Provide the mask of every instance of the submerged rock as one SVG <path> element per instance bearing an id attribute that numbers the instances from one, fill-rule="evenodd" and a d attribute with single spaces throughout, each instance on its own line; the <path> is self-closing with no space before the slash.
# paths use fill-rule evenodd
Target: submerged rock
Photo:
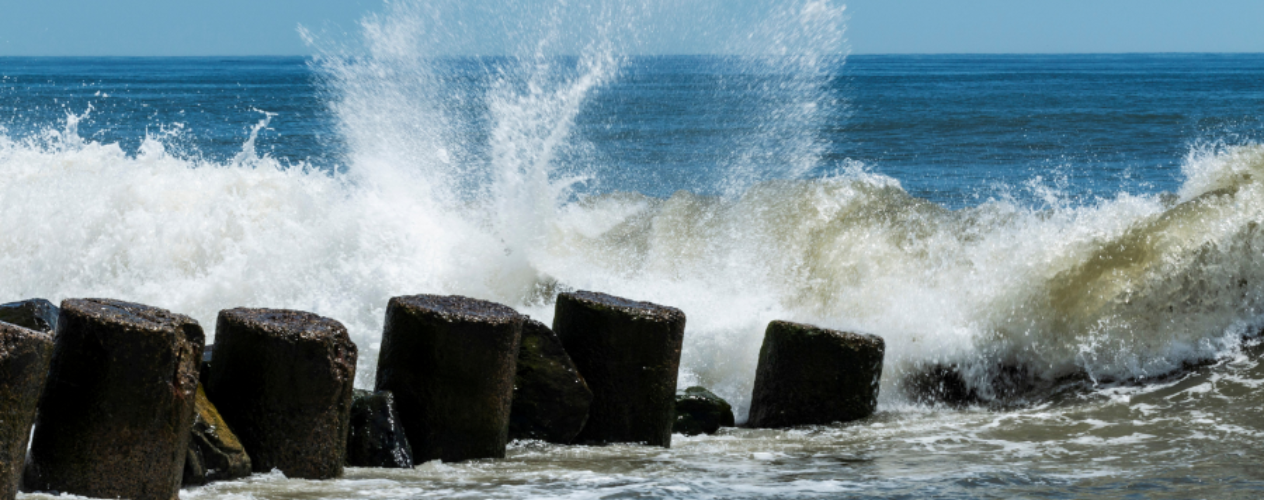
<path id="1" fill-rule="evenodd" d="M 59 313 L 59 309 L 50 302 L 44 299 L 31 299 L 23 301 L 0 304 L 0 322 L 8 323 L 41 332 L 55 332 Z"/>
<path id="2" fill-rule="evenodd" d="M 1186 363 L 1179 369 L 1167 374 L 1143 379 L 1120 380 L 1105 376 L 1090 377 L 1084 371 L 1075 371 L 1051 378 L 1040 377 L 1025 365 L 989 362 L 984 360 L 972 360 L 958 364 L 930 364 L 914 367 L 904 378 L 900 387 L 908 398 L 921 404 L 946 406 L 956 408 L 976 405 L 996 409 L 1019 408 L 1034 402 L 1055 400 L 1062 397 L 1085 394 L 1101 383 L 1138 384 L 1177 376 L 1199 367 L 1199 363 Z"/>
<path id="3" fill-rule="evenodd" d="M 871 415 L 876 408 L 885 347 L 883 339 L 876 336 L 830 330 L 809 325 L 774 320 L 769 324 L 760 353 L 750 411 L 749 426 L 774 428 L 802 425 L 816 425 L 857 420 Z"/>
<path id="4" fill-rule="evenodd" d="M 251 461 L 245 449 L 222 418 L 216 408 L 207 397 L 203 387 L 199 385 L 195 402 L 195 418 L 191 433 L 190 443 L 183 474 L 183 486 L 205 485 L 210 482 L 236 479 L 249 476 L 252 470 Z"/>
<path id="5" fill-rule="evenodd" d="M 523 325 L 521 345 L 518 358 L 509 428 L 509 439 L 537 439 L 559 444 L 570 444 L 585 425 L 593 395 L 585 380 L 578 371 L 555 333 L 542 323 L 528 319 Z"/>
<path id="6" fill-rule="evenodd" d="M 238 308 L 219 312 L 207 393 L 248 453 L 254 472 L 268 472 L 275 468 L 290 478 L 325 479 L 341 476 L 344 465 L 357 352 L 344 326 L 337 321 L 303 311 Z"/>
<path id="7" fill-rule="evenodd" d="M 193 420 L 196 395 L 198 362 L 205 341 L 201 327 L 191 318 L 153 307 L 107 299 L 75 299 L 62 302 L 48 382 L 38 416 L 23 485 L 27 491 L 53 491 L 97 498 L 127 498 L 137 500 L 169 500 L 177 498 Z"/>
<path id="8" fill-rule="evenodd" d="M 376 389 L 394 392 L 403 426 L 417 463 L 439 459 L 450 462 L 482 458 L 503 458 L 505 454 L 517 356 L 524 317 L 509 307 L 491 302 L 457 296 L 413 295 L 393 298 L 389 301 L 377 370 Z"/>
<path id="9" fill-rule="evenodd" d="M 348 442 L 347 465 L 359 467 L 400 468 L 410 468 L 414 465 L 412 451 L 400 422 L 392 393 L 388 391 L 373 392 L 356 389 L 351 411 L 350 432 Z"/>
<path id="10" fill-rule="evenodd" d="M 44 388 L 54 347 L 53 337 L 48 333 L 26 328 L 0 321 L 0 500 L 12 500 L 16 497 L 24 466 L 32 426 L 36 417 L 38 403 Z"/>
<path id="11" fill-rule="evenodd" d="M 960 407 L 980 402 L 978 391 L 970 387 L 966 382 L 957 365 L 933 365 L 924 368 L 904 378 L 903 387 L 913 400 L 925 404 L 942 404 L 954 407 Z"/>
<path id="12" fill-rule="evenodd" d="M 676 384 L 686 318 L 681 310 L 645 302 L 637 302 L 596 292 L 581 291 L 559 294 L 553 328 L 593 393 L 588 419 L 575 441 L 583 443 L 643 443 L 647 445 L 669 447 L 674 420 Z"/>
<path id="13" fill-rule="evenodd" d="M 723 399 L 703 387 L 696 386 L 688 388 L 676 397 L 676 418 L 672 432 L 686 435 L 713 434 L 721 427 L 735 427 L 735 419 L 731 406 Z"/>

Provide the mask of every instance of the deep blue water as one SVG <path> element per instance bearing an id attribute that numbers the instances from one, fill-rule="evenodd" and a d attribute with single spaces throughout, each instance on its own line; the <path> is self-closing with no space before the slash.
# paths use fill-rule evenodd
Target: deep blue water
<path id="1" fill-rule="evenodd" d="M 1073 202 L 1083 203 L 1118 194 L 1169 191 L 1180 185 L 1180 163 L 1194 146 L 1220 142 L 1235 144 L 1259 141 L 1264 125 L 1264 55 L 1191 54 L 1187 55 L 1018 55 L 852 56 L 812 82 L 792 82 L 788 92 L 784 76 L 754 72 L 749 64 L 708 57 L 632 58 L 613 81 L 588 96 L 572 134 L 575 145 L 556 160 L 597 171 L 598 191 L 633 190 L 663 197 L 678 189 L 715 193 L 734 163 L 744 158 L 773 178 L 789 175 L 776 165 L 793 152 L 778 149 L 790 139 L 807 137 L 824 152 L 808 171 L 792 175 L 815 177 L 838 171 L 850 160 L 899 180 L 910 193 L 958 208 L 1000 195 L 1034 200 L 1026 184 L 1033 180 L 1059 189 Z M 168 135 L 164 142 L 178 154 L 223 162 L 237 154 L 263 110 L 277 115 L 258 139 L 258 151 L 292 164 L 302 162 L 329 170 L 345 165 L 345 147 L 327 103 L 331 94 L 316 66 L 304 58 L 0 58 L 0 123 L 13 138 L 61 127 L 66 115 L 93 109 L 78 131 L 83 137 L 135 151 L 144 137 Z M 481 148 L 488 138 L 478 125 L 488 106 L 477 98 L 501 60 L 444 61 L 442 73 L 473 126 L 466 140 L 472 161 L 489 161 Z M 806 95 L 827 106 L 815 121 L 778 108 Z"/>

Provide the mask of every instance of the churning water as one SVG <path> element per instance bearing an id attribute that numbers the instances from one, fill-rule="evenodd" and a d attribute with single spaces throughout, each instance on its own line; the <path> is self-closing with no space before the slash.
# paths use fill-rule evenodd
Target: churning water
<path id="1" fill-rule="evenodd" d="M 192 315 L 209 327 L 219 309 L 239 306 L 301 308 L 343 321 L 361 349 L 357 386 L 371 387 L 386 302 L 390 296 L 419 293 L 459 294 L 504 302 L 548 323 L 557 290 L 589 289 L 680 307 L 688 316 L 680 384 L 704 384 L 731 401 L 744 421 L 764 326 L 775 318 L 880 334 L 888 348 L 878 415 L 852 424 L 781 431 L 731 429 L 712 437 L 675 436 L 673 449 L 513 444 L 508 459 L 419 466 L 413 470 L 351 469 L 341 481 L 290 481 L 277 473 L 185 491 L 184 498 L 659 497 L 1040 497 L 1255 498 L 1264 490 L 1264 370 L 1256 340 L 1264 315 L 1264 146 L 1264 57 L 1222 55 L 845 57 L 844 10 L 836 2 L 765 2 L 756 22 L 706 1 L 677 8 L 664 2 L 514 3 L 493 11 L 450 2 L 391 2 L 361 23 L 362 40 L 350 43 L 303 32 L 320 54 L 313 59 L 0 59 L 0 299 L 106 296 L 150 304 Z M 926 373 L 945 373 L 971 404 L 951 407 L 924 396 Z M 638 57 L 664 39 L 711 55 Z"/>

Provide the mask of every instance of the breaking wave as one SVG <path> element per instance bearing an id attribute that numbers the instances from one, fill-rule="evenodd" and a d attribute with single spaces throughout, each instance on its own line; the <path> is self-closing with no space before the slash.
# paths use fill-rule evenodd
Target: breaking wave
<path id="1" fill-rule="evenodd" d="M 1195 147 L 1183 165 L 1185 181 L 1178 194 L 1125 194 L 1084 204 L 1054 202 L 1038 208 L 1002 198 L 956 211 L 909 195 L 898 182 L 850 161 L 825 178 L 804 178 L 822 160 L 820 139 L 776 126 L 752 127 L 748 148 L 716 162 L 733 173 L 713 197 L 682 191 L 666 198 L 597 189 L 588 146 L 572 137 L 571 127 L 590 96 L 620 75 L 619 33 L 596 32 L 574 57 L 557 57 L 545 38 L 502 60 L 473 59 L 468 74 L 455 61 L 426 58 L 429 14 L 417 4 L 396 3 L 390 15 L 364 20 L 367 53 L 348 57 L 330 49 L 314 62 L 348 150 L 345 168 L 325 171 L 255 153 L 253 135 L 233 161 L 217 162 L 171 153 L 160 136 L 146 137 L 137 153 L 79 137 L 74 114 L 59 128 L 20 138 L 0 134 L 0 298 L 105 296 L 151 304 L 192 315 L 209 328 L 219 309 L 241 306 L 299 308 L 344 321 L 362 350 L 358 385 L 371 385 L 386 302 L 390 296 L 417 293 L 462 294 L 506 303 L 548 322 L 554 294 L 561 289 L 590 289 L 679 307 L 688 315 L 681 384 L 705 383 L 745 413 L 764 327 L 775 318 L 880 334 L 887 342 L 883 405 L 904 404 L 903 381 L 938 366 L 951 366 L 980 398 L 996 398 L 994 379 L 1015 369 L 1035 381 L 1078 375 L 1094 382 L 1143 379 L 1232 353 L 1260 324 L 1264 285 L 1264 149 L 1255 145 Z M 801 76 L 758 102 L 771 122 L 828 120 L 840 105 L 820 90 L 831 51 L 750 58 L 751 66 Z M 825 1 L 792 4 L 779 19 L 816 46 L 841 45 L 842 10 Z M 612 7 L 600 16 L 615 19 L 625 11 Z M 467 77 L 477 83 L 453 87 L 452 81 Z"/>

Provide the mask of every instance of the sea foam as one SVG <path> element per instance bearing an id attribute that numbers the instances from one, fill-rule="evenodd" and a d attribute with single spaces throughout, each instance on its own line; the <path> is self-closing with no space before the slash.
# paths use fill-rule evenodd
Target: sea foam
<path id="1" fill-rule="evenodd" d="M 414 293 L 459 294 L 506 303 L 548 323 L 557 290 L 588 289 L 675 306 L 688 315 L 681 384 L 706 384 L 745 414 L 764 328 L 774 318 L 881 334 L 888 347 L 882 405 L 903 404 L 900 381 L 933 365 L 956 364 L 984 397 L 998 369 L 1015 366 L 1038 380 L 1080 374 L 1097 381 L 1153 377 L 1179 368 L 1185 363 L 1232 354 L 1243 334 L 1254 334 L 1264 299 L 1264 241 L 1257 224 L 1264 214 L 1264 150 L 1254 146 L 1197 147 L 1184 162 L 1185 185 L 1172 195 L 1126 194 L 1086 203 L 1055 203 L 1036 208 L 1002 198 L 955 211 L 909 195 L 897 181 L 849 161 L 828 177 L 803 178 L 822 157 L 817 137 L 780 141 L 792 131 L 754 126 L 748 148 L 716 162 L 734 173 L 714 197 L 682 191 L 668 198 L 579 188 L 602 181 L 589 170 L 557 169 L 559 155 L 583 159 L 586 149 L 569 131 L 590 96 L 620 75 L 619 34 L 596 32 L 576 57 L 556 58 L 545 35 L 513 57 L 481 66 L 479 83 L 445 94 L 451 75 L 434 69 L 445 62 L 426 57 L 426 17 L 405 1 L 395 13 L 363 22 L 368 53 L 352 57 L 326 51 L 314 62 L 348 151 L 345 168 L 325 171 L 255 153 L 253 135 L 233 161 L 217 162 L 171 153 L 162 137 L 147 137 L 136 153 L 78 136 L 78 114 L 40 135 L 0 140 L 0 298 L 110 297 L 149 304 L 192 315 L 210 330 L 218 310 L 237 306 L 303 309 L 344 322 L 362 351 L 357 385 L 370 387 L 387 299 Z M 819 92 L 827 52 L 799 54 L 789 59 L 751 55 L 751 68 L 804 75 L 757 101 L 772 116 L 794 113 L 808 121 L 832 118 L 841 104 Z M 799 23 L 812 39 L 841 40 L 841 8 L 811 0 L 788 6 L 781 22 Z"/>
<path id="2" fill-rule="evenodd" d="M 895 180 L 858 169 L 828 179 L 760 182 L 735 199 L 680 193 L 664 200 L 626 192 L 591 196 L 538 209 L 533 237 L 505 238 L 492 221 L 505 206 L 479 201 L 445 207 L 416 195 L 402 181 L 388 188 L 256 157 L 243 163 L 217 164 L 177 158 L 151 139 L 133 156 L 116 147 L 63 135 L 47 142 L 0 140 L 0 276 L 0 295 L 11 298 L 111 296 L 189 313 L 209 327 L 222 307 L 259 306 L 306 309 L 344 321 L 365 352 L 359 383 L 368 384 L 387 298 L 410 293 L 462 294 L 505 302 L 549 322 L 552 292 L 563 289 L 592 289 L 681 307 L 689 319 L 682 364 L 686 383 L 703 383 L 744 405 L 764 327 L 771 319 L 787 319 L 876 333 L 888 339 L 887 385 L 927 363 L 1019 364 L 1046 378 L 1082 371 L 1099 378 L 1152 377 L 1230 351 L 1260 315 L 1263 241 L 1257 222 L 1264 214 L 1264 150 L 1251 146 L 1191 154 L 1180 198 L 1124 195 L 1087 206 L 1035 210 L 1000 201 L 955 211 L 907 195 Z"/>

